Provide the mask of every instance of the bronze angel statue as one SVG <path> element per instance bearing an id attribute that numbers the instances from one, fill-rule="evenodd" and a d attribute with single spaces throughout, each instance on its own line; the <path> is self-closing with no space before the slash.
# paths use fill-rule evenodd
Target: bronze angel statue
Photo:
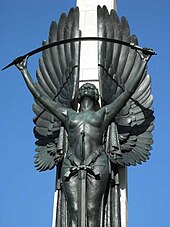
<path id="1" fill-rule="evenodd" d="M 39 61 L 39 68 L 37 72 L 37 83 L 32 80 L 27 68 L 27 58 L 15 65 L 21 72 L 26 83 L 35 100 L 33 110 L 36 116 L 34 120 L 35 125 L 34 132 L 36 139 L 36 150 L 35 163 L 37 170 L 43 171 L 57 167 L 57 188 L 58 192 L 57 205 L 57 216 L 56 227 L 75 227 L 79 226 L 90 227 L 102 226 L 107 227 L 121 227 L 119 196 L 119 181 L 117 175 L 119 167 L 140 164 L 149 158 L 152 141 L 153 117 L 151 88 L 150 77 L 147 73 L 147 63 L 150 58 L 146 53 L 127 46 L 112 42 L 98 41 L 99 91 L 92 83 L 85 83 L 79 89 L 79 56 L 81 49 L 81 43 L 77 41 L 50 48 L 43 51 L 42 57 Z M 98 37 L 101 37 L 120 40 L 137 45 L 137 39 L 135 35 L 130 35 L 128 23 L 124 16 L 120 21 L 114 9 L 109 14 L 106 7 L 98 7 Z M 58 25 L 53 21 L 50 28 L 48 44 L 58 41 L 82 36 L 79 27 L 79 8 L 71 9 L 68 16 L 62 13 Z M 43 42 L 44 46 L 48 42 Z M 101 100 L 99 105 L 99 97 Z"/>

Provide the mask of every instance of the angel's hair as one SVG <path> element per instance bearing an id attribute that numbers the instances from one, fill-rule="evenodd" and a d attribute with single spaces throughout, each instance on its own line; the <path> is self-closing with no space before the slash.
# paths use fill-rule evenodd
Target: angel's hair
<path id="1" fill-rule="evenodd" d="M 95 103 L 97 103 L 99 99 L 99 94 L 98 90 L 94 84 L 90 83 L 86 83 L 82 85 L 79 90 L 84 89 L 82 88 L 86 86 L 87 87 L 88 86 L 95 91 L 95 95 L 94 98 Z M 79 92 L 78 98 L 78 102 L 80 102 L 81 99 L 80 94 Z"/>

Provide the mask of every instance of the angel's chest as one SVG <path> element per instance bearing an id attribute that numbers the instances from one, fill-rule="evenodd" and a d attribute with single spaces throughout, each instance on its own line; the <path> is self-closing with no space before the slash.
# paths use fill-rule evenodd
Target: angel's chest
<path id="1" fill-rule="evenodd" d="M 88 111 L 86 112 L 73 114 L 69 115 L 69 128 L 74 128 L 80 125 L 88 125 L 93 126 L 99 128 L 101 127 L 103 121 L 102 116 L 99 115 L 95 112 L 90 112 Z"/>

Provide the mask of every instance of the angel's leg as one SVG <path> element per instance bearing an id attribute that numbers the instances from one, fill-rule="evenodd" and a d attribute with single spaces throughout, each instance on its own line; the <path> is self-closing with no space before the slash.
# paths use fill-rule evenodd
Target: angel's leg
<path id="1" fill-rule="evenodd" d="M 100 156 L 94 165 L 95 170 L 97 170 L 100 174 L 100 179 L 96 179 L 92 176 L 88 175 L 87 180 L 87 213 L 88 223 L 88 227 L 93 227 L 100 226 L 99 219 L 99 213 L 100 211 L 102 198 L 105 192 L 108 181 L 109 175 L 109 167 L 107 157 L 105 157 L 105 154 Z"/>
<path id="2" fill-rule="evenodd" d="M 77 227 L 78 219 L 77 221 L 78 213 L 78 203 L 77 199 L 78 195 L 77 191 L 78 193 L 77 187 L 78 189 L 78 180 L 77 176 L 72 176 L 68 181 L 64 181 L 63 183 L 63 187 L 67 203 L 69 219 L 69 227 Z"/>
<path id="3" fill-rule="evenodd" d="M 63 189 L 67 203 L 68 211 L 68 217 L 69 227 L 77 227 L 78 223 L 78 178 L 77 174 L 75 175 L 73 175 L 67 178 L 65 177 L 66 175 L 70 170 L 70 161 L 66 158 L 65 157 L 62 168 L 62 174 L 61 172 L 62 177 Z"/>

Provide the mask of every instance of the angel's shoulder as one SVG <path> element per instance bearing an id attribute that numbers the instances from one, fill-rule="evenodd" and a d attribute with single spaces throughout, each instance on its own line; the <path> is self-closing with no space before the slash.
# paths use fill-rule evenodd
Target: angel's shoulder
<path id="1" fill-rule="evenodd" d="M 66 110 L 66 114 L 68 118 L 73 117 L 78 114 L 76 111 L 70 108 L 67 108 Z"/>

